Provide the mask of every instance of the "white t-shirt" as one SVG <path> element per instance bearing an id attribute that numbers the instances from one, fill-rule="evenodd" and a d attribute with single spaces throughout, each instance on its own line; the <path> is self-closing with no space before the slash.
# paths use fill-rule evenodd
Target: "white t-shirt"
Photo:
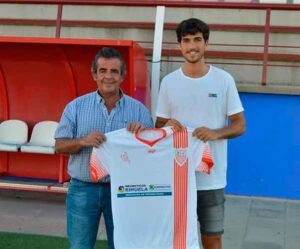
<path id="1" fill-rule="evenodd" d="M 169 119 L 175 119 L 185 126 L 195 128 L 204 126 L 213 129 L 218 129 L 226 126 L 228 116 L 244 111 L 242 106 L 234 80 L 230 74 L 214 66 L 210 66 L 208 73 L 202 77 L 198 78 L 191 78 L 184 75 L 181 68 L 169 74 L 162 80 L 159 95 L 156 116 Z M 221 140 L 211 141 L 210 145 L 214 161 L 214 167 L 210 175 L 201 174 L 197 174 L 197 190 L 219 189 L 226 187 L 227 155 L 227 138 Z"/>
<path id="2" fill-rule="evenodd" d="M 92 179 L 96 181 L 110 173 L 111 179 L 111 192 L 114 227 L 114 243 L 116 249 L 171 249 L 175 248 L 190 249 L 199 249 L 197 226 L 196 201 L 196 187 L 195 170 L 209 172 L 213 164 L 208 144 L 192 137 L 192 130 L 185 129 L 182 133 L 174 132 L 170 126 L 162 129 L 149 129 L 137 134 L 133 134 L 124 129 L 118 130 L 106 134 L 107 140 L 98 149 L 94 148 L 92 154 L 90 166 Z"/>

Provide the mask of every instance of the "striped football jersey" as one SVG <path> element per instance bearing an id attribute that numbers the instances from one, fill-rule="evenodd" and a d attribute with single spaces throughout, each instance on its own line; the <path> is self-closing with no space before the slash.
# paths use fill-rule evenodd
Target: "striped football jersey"
<path id="1" fill-rule="evenodd" d="M 170 127 L 158 129 L 147 129 L 139 133 L 131 133 L 124 129 L 106 133 L 107 141 L 98 148 L 94 148 L 89 165 L 92 179 L 95 183 L 110 173 L 111 179 L 111 194 L 114 225 L 114 241 L 116 249 L 199 249 L 196 206 L 196 179 L 195 172 L 198 171 L 209 174 L 213 164 L 208 143 L 204 143 L 198 139 L 192 136 L 192 129 L 184 128 L 181 132 L 177 132 Z"/>

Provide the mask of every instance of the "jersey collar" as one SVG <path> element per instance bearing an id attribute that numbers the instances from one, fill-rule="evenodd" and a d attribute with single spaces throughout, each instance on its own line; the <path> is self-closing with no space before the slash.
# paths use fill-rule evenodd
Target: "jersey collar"
<path id="1" fill-rule="evenodd" d="M 136 132 L 135 131 L 135 136 L 137 140 L 141 141 L 141 142 L 146 144 L 152 147 L 154 145 L 158 142 L 166 137 L 167 133 L 165 129 L 159 128 L 148 128 L 142 131 L 142 132 L 147 131 L 161 132 L 161 136 L 154 140 L 151 140 L 145 139 L 140 136 L 141 134 L 141 132 Z"/>

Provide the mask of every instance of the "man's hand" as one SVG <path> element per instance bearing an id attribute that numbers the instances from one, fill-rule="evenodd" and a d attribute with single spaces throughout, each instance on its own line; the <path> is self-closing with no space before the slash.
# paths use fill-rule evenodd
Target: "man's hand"
<path id="1" fill-rule="evenodd" d="M 173 128 L 177 131 L 181 131 L 183 128 L 182 124 L 178 121 L 175 119 L 171 119 L 167 121 L 165 125 L 166 126 L 170 126 L 175 127 Z"/>
<path id="2" fill-rule="evenodd" d="M 143 125 L 141 123 L 137 122 L 133 122 L 131 123 L 127 126 L 127 130 L 132 133 L 143 131 L 145 129 Z"/>
<path id="3" fill-rule="evenodd" d="M 58 153 L 68 155 L 77 153 L 84 147 L 89 147 L 93 146 L 98 148 L 106 139 L 105 135 L 99 132 L 93 131 L 84 137 L 73 139 L 65 139 L 59 138 L 61 139 L 56 139 L 55 146 L 56 153 Z"/>
<path id="4" fill-rule="evenodd" d="M 183 126 L 178 120 L 174 119 L 168 119 L 160 117 L 157 117 L 155 125 L 156 128 L 161 128 L 166 126 L 170 126 L 175 127 L 173 128 L 177 131 L 181 131 L 183 128 Z"/>
<path id="5" fill-rule="evenodd" d="M 242 112 L 229 116 L 230 122 L 231 123 L 223 128 L 217 129 L 210 129 L 206 127 L 201 127 L 194 130 L 193 135 L 194 136 L 201 140 L 205 142 L 211 140 L 224 139 L 233 138 L 239 136 L 245 132 L 246 126 L 245 120 L 243 111 Z"/>
<path id="6" fill-rule="evenodd" d="M 82 146 L 86 147 L 91 146 L 98 148 L 102 143 L 106 141 L 106 139 L 105 135 L 101 133 L 96 131 L 93 131 L 86 136 L 81 138 L 81 142 Z"/>
<path id="7" fill-rule="evenodd" d="M 195 129 L 192 135 L 205 142 L 212 140 L 215 140 L 219 138 L 218 136 L 218 132 L 215 130 L 210 129 L 206 127 L 200 127 Z"/>

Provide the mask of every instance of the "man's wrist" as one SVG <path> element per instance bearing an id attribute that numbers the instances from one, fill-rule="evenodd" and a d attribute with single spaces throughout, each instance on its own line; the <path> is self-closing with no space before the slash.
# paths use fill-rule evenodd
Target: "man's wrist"
<path id="1" fill-rule="evenodd" d="M 78 138 L 77 141 L 77 143 L 80 147 L 84 147 L 85 145 L 85 141 L 83 136 L 82 138 Z"/>
<path id="2" fill-rule="evenodd" d="M 223 138 L 223 133 L 221 129 L 217 130 L 213 130 L 215 131 L 215 136 L 213 140 L 218 140 Z"/>

